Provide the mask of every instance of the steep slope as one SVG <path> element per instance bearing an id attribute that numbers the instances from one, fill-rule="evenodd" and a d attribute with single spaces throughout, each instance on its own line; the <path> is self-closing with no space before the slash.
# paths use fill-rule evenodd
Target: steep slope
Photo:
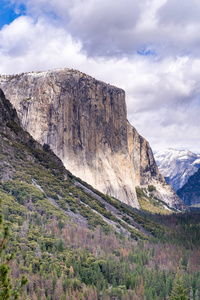
<path id="1" fill-rule="evenodd" d="M 154 234 L 159 233 L 159 227 L 152 222 L 145 220 L 116 201 L 85 184 L 65 169 L 62 162 L 50 149 L 46 144 L 42 146 L 20 127 L 20 123 L 15 109 L 13 109 L 11 104 L 5 97 L 0 88 L 0 196 L 6 197 L 12 195 L 16 204 L 15 205 L 20 211 L 20 206 L 22 211 L 19 215 L 19 220 L 24 218 L 24 212 L 29 210 L 40 214 L 49 213 L 63 219 L 65 221 L 71 219 L 76 223 L 87 228 L 94 228 L 99 225 L 103 225 L 104 231 L 108 231 L 112 228 L 117 232 L 123 232 L 125 236 L 130 236 L 145 239 L 150 235 L 149 230 Z M 10 207 L 9 202 L 5 204 L 10 211 L 9 220 L 12 220 L 12 207 Z M 123 218 L 128 219 L 128 223 Z M 144 230 L 147 226 L 148 230 Z"/>
<path id="2" fill-rule="evenodd" d="M 200 167 L 200 155 L 195 154 L 188 150 L 183 150 L 168 149 L 157 152 L 155 155 L 155 159 L 159 169 L 161 173 L 169 184 L 172 185 L 175 190 L 176 191 L 183 187 L 184 185 L 188 180 L 190 176 L 197 172 L 199 167 Z"/>
<path id="3" fill-rule="evenodd" d="M 197 172 L 196 172 L 191 176 L 190 176 L 188 180 L 182 188 L 177 191 L 177 193 L 182 200 L 183 200 L 186 205 L 195 205 L 199 203 L 200 203 L 200 170 L 199 168 Z"/>
<path id="4" fill-rule="evenodd" d="M 177 196 L 169 187 L 165 188 L 165 182 L 156 165 L 151 149 L 148 144 L 127 121 L 125 94 L 123 90 L 106 84 L 77 71 L 66 69 L 52 71 L 22 74 L 14 76 L 1 76 L 0 82 L 6 96 L 10 98 L 19 115 L 22 126 L 41 144 L 47 144 L 63 162 L 67 169 L 102 192 L 112 196 L 138 209 L 139 206 L 135 190 L 135 186 L 146 186 L 151 181 L 157 186 L 158 193 L 169 205 L 181 208 L 183 204 Z"/>
<path id="5" fill-rule="evenodd" d="M 171 186 L 166 183 L 163 177 L 159 171 L 155 161 L 154 156 L 149 144 L 143 137 L 139 135 L 136 129 L 128 123 L 128 139 L 129 153 L 132 161 L 134 165 L 133 169 L 135 173 L 135 180 L 137 195 L 139 202 L 141 208 L 154 212 L 161 213 L 157 208 L 161 208 L 168 209 L 171 207 L 176 209 L 183 210 L 187 209 L 184 204 L 177 195 Z M 164 202 L 167 204 L 163 206 Z"/>
<path id="6" fill-rule="evenodd" d="M 30 282 L 23 289 L 19 299 L 41 300 L 52 299 L 94 299 L 144 299 L 144 295 L 148 299 L 158 298 L 163 299 L 170 295 L 177 268 L 181 263 L 189 282 L 199 282 L 200 278 L 199 265 L 199 214 L 175 214 L 167 216 L 145 214 L 103 194 L 82 182 L 65 169 L 60 159 L 51 151 L 47 145 L 41 146 L 26 132 L 19 125 L 19 120 L 16 113 L 9 101 L 5 99 L 3 92 L 0 89 L 0 199 L 2 199 L 2 210 L 4 217 L 4 224 L 10 228 L 11 234 L 7 246 L 7 252 L 3 250 L 3 257 L 13 252 L 17 255 L 11 262 L 7 261 L 10 265 L 13 289 L 19 287 L 19 278 L 24 274 Z M 194 294 L 198 295 L 200 291 L 198 284 L 188 288 L 193 288 Z M 135 239 L 143 239 L 147 242 L 137 241 Z M 157 237 L 156 244 L 153 237 Z"/>

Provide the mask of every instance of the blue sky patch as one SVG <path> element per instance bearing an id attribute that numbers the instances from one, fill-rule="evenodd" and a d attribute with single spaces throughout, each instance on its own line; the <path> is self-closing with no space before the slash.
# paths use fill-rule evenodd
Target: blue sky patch
<path id="1" fill-rule="evenodd" d="M 25 14 L 25 5 L 20 5 L 17 10 L 17 13 L 16 11 L 16 7 L 13 5 L 9 5 L 7 2 L 7 1 L 2 0 L 0 6 L 0 30 L 4 25 L 9 24 L 13 21 L 18 17 Z"/>
<path id="2" fill-rule="evenodd" d="M 153 56 L 157 56 L 156 52 L 153 50 L 151 50 L 145 47 L 144 46 L 141 50 L 137 50 L 137 54 L 144 56 L 149 56 L 149 55 Z"/>

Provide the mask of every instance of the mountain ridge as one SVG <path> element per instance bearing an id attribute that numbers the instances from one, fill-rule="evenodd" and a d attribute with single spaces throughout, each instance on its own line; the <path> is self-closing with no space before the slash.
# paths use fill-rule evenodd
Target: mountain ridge
<path id="1" fill-rule="evenodd" d="M 182 269 L 189 285 L 188 290 L 193 289 L 195 295 L 199 295 L 199 285 L 200 275 L 198 262 L 199 256 L 199 214 L 184 213 L 165 215 L 158 214 L 154 215 L 131 207 L 108 196 L 103 194 L 74 176 L 64 168 L 62 161 L 51 151 L 48 145 L 40 145 L 21 126 L 15 110 L 0 90 L 0 197 L 2 201 L 2 212 L 4 216 L 4 224 L 10 228 L 11 234 L 5 250 L 5 255 L 13 252 L 17 255 L 10 263 L 10 276 L 12 277 L 13 289 L 17 288 L 18 280 L 22 274 L 30 280 L 20 293 L 20 299 L 40 300 L 89 299 L 144 299 L 165 298 L 170 296 L 177 268 Z M 155 191 L 155 187 L 149 186 L 149 196 Z"/>
<path id="2" fill-rule="evenodd" d="M 199 166 L 200 168 L 200 155 L 194 153 L 189 150 L 180 150 L 169 148 L 164 150 L 158 151 L 155 155 L 155 159 L 159 169 L 162 174 L 165 178 L 166 180 L 175 190 L 176 191 L 183 187 L 188 180 L 190 176 L 192 176 L 196 171 L 197 173 Z"/>
<path id="3" fill-rule="evenodd" d="M 185 204 L 191 206 L 195 206 L 200 204 L 200 167 L 194 174 L 189 177 L 187 182 L 177 191 L 177 193 L 182 200 L 183 200 Z"/>
<path id="4" fill-rule="evenodd" d="M 60 69 L 51 71 L 34 73 L 28 73 L 10 76 L 0 76 L 0 84 L 6 95 L 11 100 L 19 115 L 21 124 L 37 141 L 43 144 L 48 144 L 55 153 L 63 162 L 67 169 L 102 192 L 110 195 L 134 207 L 139 208 L 135 187 L 140 186 L 147 187 L 151 184 L 156 186 L 158 195 L 170 205 L 182 208 L 183 204 L 173 190 L 166 186 L 164 178 L 159 172 L 154 159 L 153 154 L 148 142 L 137 133 L 136 129 L 127 122 L 127 116 L 124 90 L 106 84 L 78 71 L 67 69 Z"/>
<path id="5" fill-rule="evenodd" d="M 69 221 L 69 218 L 78 225 L 91 228 L 95 228 L 99 225 L 103 226 L 105 231 L 109 231 L 112 227 L 118 234 L 122 231 L 125 236 L 129 237 L 145 239 L 149 236 L 160 234 L 158 225 L 141 217 L 137 214 L 128 209 L 121 203 L 103 194 L 71 174 L 64 166 L 62 162 L 52 151 L 47 144 L 42 146 L 20 127 L 20 123 L 16 111 L 5 97 L 0 88 L 0 134 L 1 138 L 0 157 L 1 157 L 0 164 L 0 196 L 7 198 L 9 194 L 17 199 L 16 205 L 24 208 L 29 211 L 36 211 L 43 214 L 46 209 L 41 207 L 53 207 L 57 216 Z M 9 220 L 12 220 L 12 214 L 9 214 Z M 8 203 L 3 203 L 12 210 Z M 32 208 L 36 205 L 35 209 Z"/>

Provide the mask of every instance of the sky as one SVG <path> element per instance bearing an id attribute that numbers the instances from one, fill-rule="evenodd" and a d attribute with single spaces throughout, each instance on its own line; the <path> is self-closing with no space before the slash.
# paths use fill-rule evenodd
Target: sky
<path id="1" fill-rule="evenodd" d="M 0 74 L 18 74 L 22 72 L 50 70 L 56 68 L 71 68 L 79 70 L 98 79 L 124 89 L 126 93 L 126 98 L 128 117 L 129 122 L 137 129 L 140 134 L 148 140 L 154 152 L 167 148 L 182 149 L 187 149 L 200 154 L 200 0 L 194 0 L 68 0 L 0 0 Z"/>

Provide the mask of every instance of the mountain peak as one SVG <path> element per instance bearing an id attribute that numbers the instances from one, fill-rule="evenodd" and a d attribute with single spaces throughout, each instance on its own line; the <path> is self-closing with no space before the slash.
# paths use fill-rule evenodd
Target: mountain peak
<path id="1" fill-rule="evenodd" d="M 127 122 L 127 115 L 125 97 L 125 92 L 121 89 L 97 80 L 79 71 L 67 69 L 59 69 L 50 71 L 29 73 L 4 77 L 0 81 L 6 95 L 11 101 L 18 113 L 21 124 L 39 143 L 48 145 L 62 161 L 66 168 L 76 176 L 87 182 L 95 188 L 106 194 L 110 195 L 134 207 L 139 208 L 135 187 L 140 186 L 157 185 L 157 189 L 163 200 L 172 205 L 180 203 L 182 208 L 182 202 L 173 191 L 162 192 L 166 182 L 156 166 L 153 154 L 148 142 L 138 134 L 137 130 Z"/>
<path id="2" fill-rule="evenodd" d="M 198 165 L 200 157 L 200 155 L 198 155 L 188 150 L 167 149 L 157 152 L 155 155 L 155 159 L 159 169 L 162 174 L 166 179 L 173 187 L 176 191 L 182 187 L 187 181 L 189 177 L 195 173 L 198 169 Z"/>

